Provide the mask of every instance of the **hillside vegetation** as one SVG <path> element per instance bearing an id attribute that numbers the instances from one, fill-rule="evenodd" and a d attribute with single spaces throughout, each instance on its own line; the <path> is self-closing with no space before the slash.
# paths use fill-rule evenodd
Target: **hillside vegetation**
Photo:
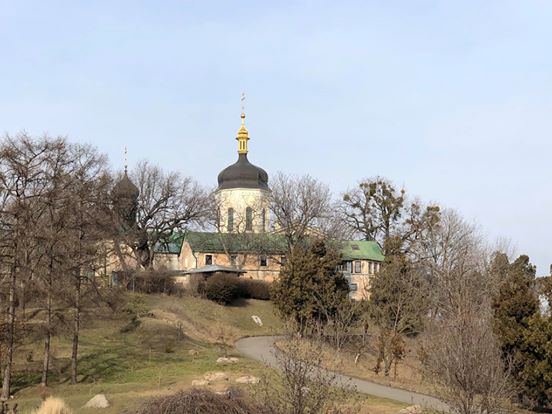
<path id="1" fill-rule="evenodd" d="M 39 386 L 42 349 L 43 344 L 39 341 L 22 344 L 17 351 L 16 398 L 11 402 L 17 402 L 21 413 L 27 413 L 39 406 L 42 394 L 49 393 L 62 398 L 77 413 L 91 413 L 99 410 L 81 408 L 95 394 L 104 393 L 112 404 L 110 408 L 101 410 L 104 414 L 114 414 L 137 406 L 143 401 L 152 397 L 174 393 L 178 390 L 190 388 L 193 380 L 200 379 L 208 372 L 224 371 L 228 376 L 228 380 L 214 381 L 208 388 L 217 391 L 223 390 L 234 383 L 235 378 L 248 374 L 260 376 L 265 368 L 259 363 L 241 358 L 238 363 L 222 367 L 215 362 L 221 355 L 238 356 L 233 347 L 234 341 L 240 337 L 254 335 L 269 335 L 281 333 L 281 323 L 275 315 L 271 301 L 243 300 L 231 306 L 222 306 L 207 300 L 189 296 L 185 297 L 135 294 L 130 295 L 124 311 L 114 313 L 108 309 L 99 309 L 93 318 L 87 320 L 82 330 L 79 364 L 79 383 L 73 386 L 69 382 L 69 372 L 71 339 L 69 335 L 57 335 L 51 345 L 54 352 L 53 371 L 48 389 L 43 391 Z M 374 397 L 362 396 L 362 408 L 376 414 L 392 414 L 401 409 L 405 405 Z M 252 314 L 258 316 L 263 321 L 263 326 L 259 326 L 251 319 Z"/>

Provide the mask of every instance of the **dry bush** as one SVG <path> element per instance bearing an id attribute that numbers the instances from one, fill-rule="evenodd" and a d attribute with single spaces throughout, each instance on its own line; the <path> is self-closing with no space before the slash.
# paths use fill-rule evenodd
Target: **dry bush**
<path id="1" fill-rule="evenodd" d="M 32 414 L 72 414 L 72 410 L 68 407 L 62 399 L 52 397 L 48 397 L 47 399 L 43 401 L 41 405 L 38 409 L 33 411 Z"/>
<path id="2" fill-rule="evenodd" d="M 247 298 L 262 300 L 270 300 L 270 285 L 266 282 L 261 280 L 247 279 L 239 279 L 240 293 L 242 297 Z"/>
<path id="3" fill-rule="evenodd" d="M 161 397 L 150 400 L 144 403 L 138 410 L 125 413 L 128 414 L 213 414 L 217 413 L 232 414 L 261 414 L 263 411 L 246 402 L 242 396 L 238 393 L 232 392 L 225 395 L 219 395 L 207 390 L 193 389 L 188 391 L 181 391 L 175 394 Z"/>
<path id="4" fill-rule="evenodd" d="M 221 274 L 216 274 L 205 281 L 205 294 L 206 298 L 220 304 L 227 305 L 234 301 L 236 299 L 240 297 L 240 288 L 238 280 L 236 276 L 233 276 Z"/>
<path id="5" fill-rule="evenodd" d="M 127 289 L 145 293 L 152 293 L 175 294 L 179 293 L 179 287 L 177 286 L 172 278 L 170 273 L 163 271 L 150 270 L 146 271 L 138 272 L 130 276 L 127 282 Z"/>
<path id="6" fill-rule="evenodd" d="M 186 289 L 191 295 L 196 297 L 201 296 L 203 296 L 205 288 L 205 277 L 202 275 L 195 274 L 191 274 L 189 277 L 189 281 L 188 285 Z"/>

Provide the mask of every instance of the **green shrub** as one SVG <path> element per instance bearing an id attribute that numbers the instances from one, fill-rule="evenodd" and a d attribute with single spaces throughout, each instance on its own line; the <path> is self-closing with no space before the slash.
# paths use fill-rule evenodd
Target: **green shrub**
<path id="1" fill-rule="evenodd" d="M 236 276 L 233 276 L 221 274 L 217 274 L 207 279 L 204 287 L 205 293 L 205 297 L 220 304 L 227 305 L 239 297 L 241 291 L 239 282 Z"/>
<path id="2" fill-rule="evenodd" d="M 261 300 L 270 300 L 270 285 L 266 282 L 261 280 L 249 279 L 239 279 L 240 291 L 240 295 L 245 298 L 249 298 Z"/>

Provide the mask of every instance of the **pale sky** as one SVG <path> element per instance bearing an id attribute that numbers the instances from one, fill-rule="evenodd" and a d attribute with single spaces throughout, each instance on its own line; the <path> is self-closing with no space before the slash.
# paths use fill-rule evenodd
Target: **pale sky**
<path id="1" fill-rule="evenodd" d="M 250 160 L 273 174 L 280 170 L 293 174 L 309 174 L 327 183 L 337 195 L 364 177 L 384 176 L 407 188 L 412 195 L 458 210 L 464 217 L 479 224 L 490 241 L 499 238 L 511 239 L 519 253 L 527 253 L 543 275 L 552 261 L 552 139 L 552 0 L 362 1 L 14 1 L 0 0 L 0 132 L 63 135 L 74 141 L 90 142 L 109 155 L 115 169 L 122 167 L 123 147 L 128 145 L 130 165 L 143 158 L 191 176 L 206 186 L 215 186 L 218 172 L 237 158 L 235 135 L 239 125 L 241 91 L 246 93 L 247 124 L 250 132 Z"/>

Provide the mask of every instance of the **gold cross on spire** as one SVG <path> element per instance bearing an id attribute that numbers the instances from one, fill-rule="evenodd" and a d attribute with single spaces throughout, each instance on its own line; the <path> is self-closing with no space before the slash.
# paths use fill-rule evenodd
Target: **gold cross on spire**
<path id="1" fill-rule="evenodd" d="M 242 112 L 241 115 L 241 125 L 238 132 L 236 139 L 238 140 L 238 154 L 248 154 L 248 142 L 249 138 L 248 131 L 245 125 L 245 116 L 246 118 L 244 105 L 245 99 L 245 93 L 242 92 L 241 99 Z"/>
<path id="2" fill-rule="evenodd" d="M 242 113 L 245 113 L 245 101 L 246 97 L 244 92 L 242 92 L 241 97 L 241 105 Z"/>

